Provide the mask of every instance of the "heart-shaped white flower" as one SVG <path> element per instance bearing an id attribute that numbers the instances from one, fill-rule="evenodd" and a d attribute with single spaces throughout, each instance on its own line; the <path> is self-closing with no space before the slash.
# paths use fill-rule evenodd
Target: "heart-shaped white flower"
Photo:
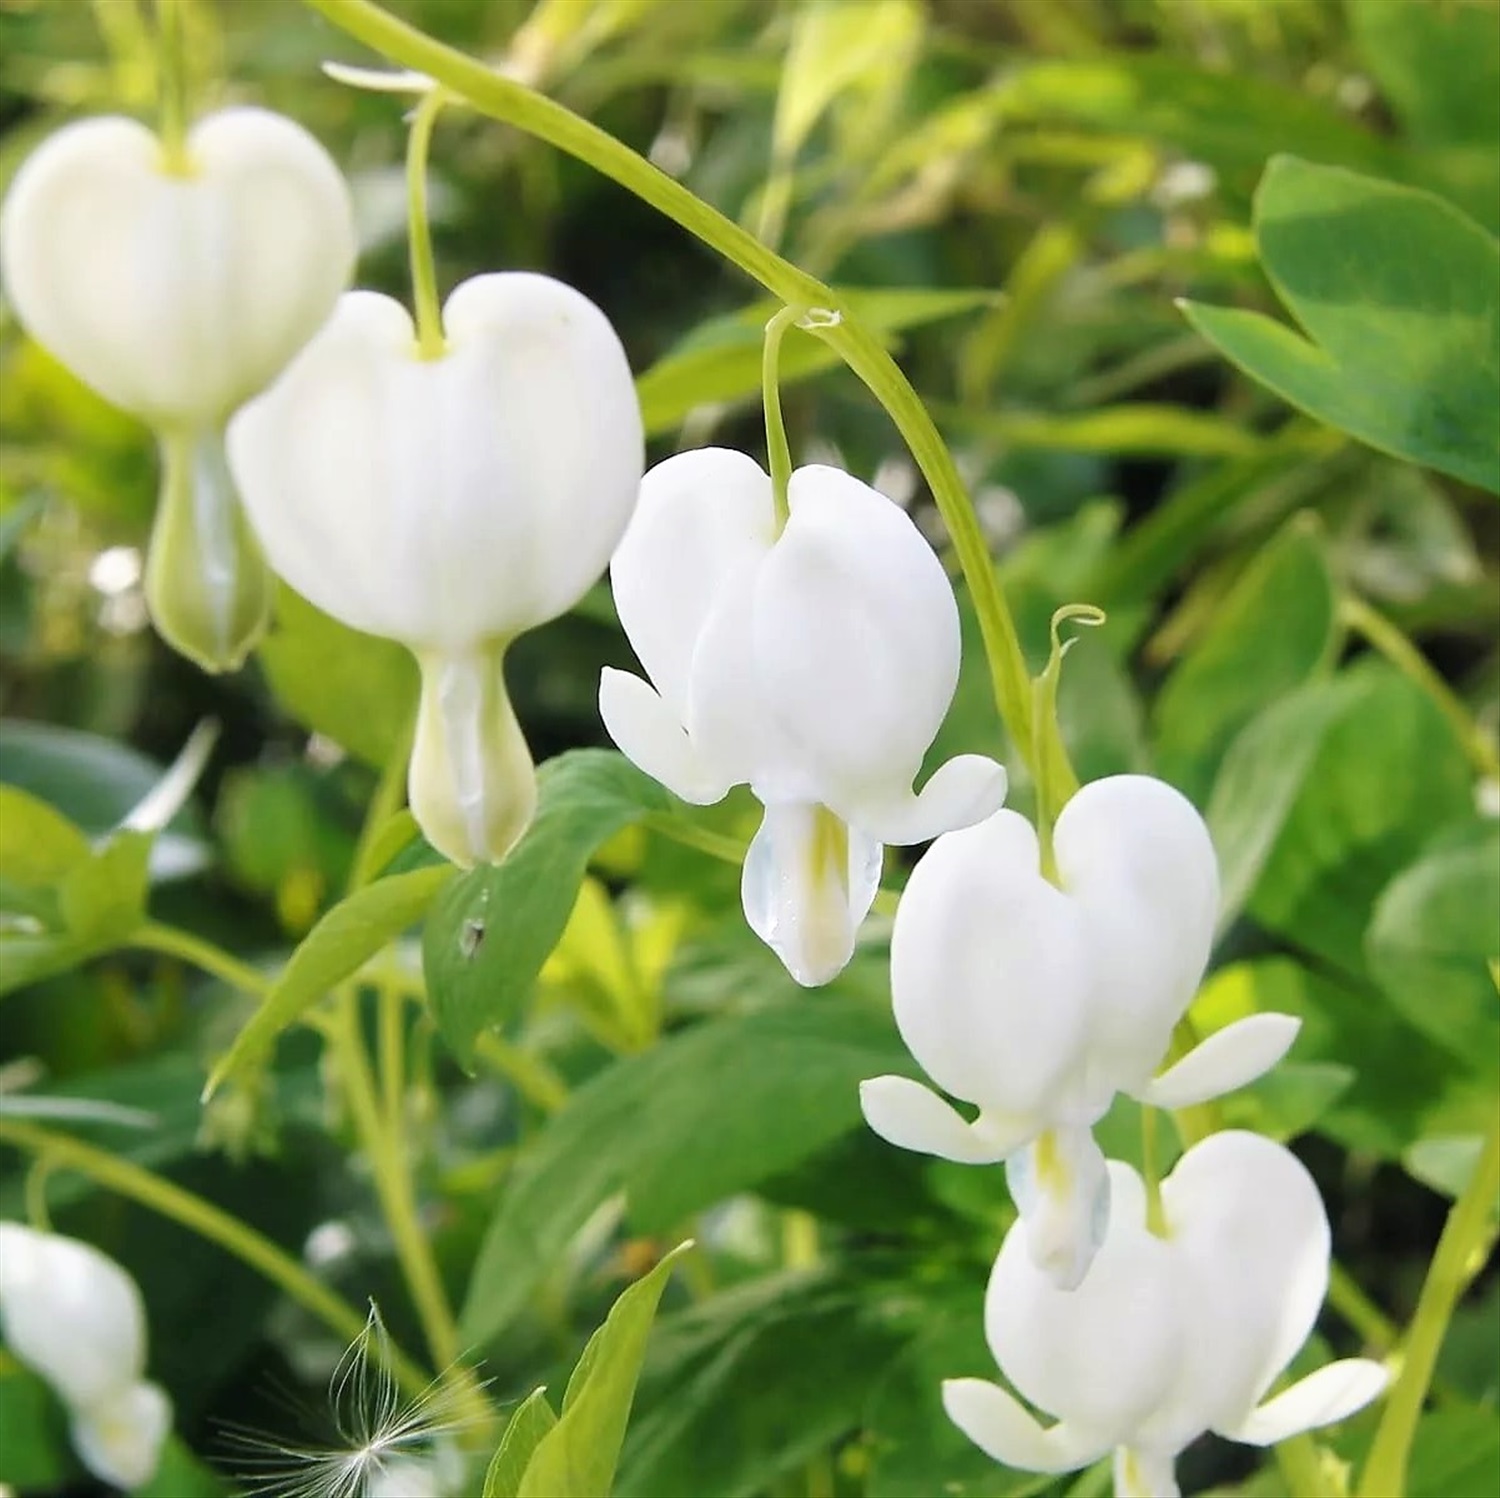
<path id="1" fill-rule="evenodd" d="M 536 800 L 533 766 L 505 689 L 502 655 L 514 637 L 567 611 L 601 574 L 631 515 L 644 464 L 642 421 L 626 356 L 605 315 L 580 293 L 543 275 L 508 273 L 476 277 L 455 288 L 442 312 L 447 347 L 436 359 L 420 356 L 410 314 L 395 300 L 369 292 L 347 293 L 327 324 L 270 390 L 243 409 L 230 426 L 229 455 L 248 510 L 276 571 L 317 606 L 355 628 L 399 641 L 412 648 L 422 668 L 422 700 L 410 778 L 411 806 L 430 842 L 463 865 L 501 858 L 530 821 Z"/>
<path id="2" fill-rule="evenodd" d="M 10 1351 L 51 1385 L 70 1412 L 75 1447 L 90 1472 L 124 1489 L 139 1486 L 153 1474 L 171 1424 L 171 1402 L 158 1386 L 143 1380 L 146 1357 L 146 1323 L 140 1293 L 134 1281 L 118 1264 L 85 1242 L 7 1222 L 0 1224 L 0 1328 Z"/>
<path id="3" fill-rule="evenodd" d="M 266 622 L 272 583 L 239 511 L 223 457 L 221 429 L 233 410 L 267 385 L 325 320 L 353 272 L 356 244 L 351 203 L 343 179 L 324 149 L 295 122 L 264 110 L 239 107 L 206 117 L 188 133 L 180 162 L 170 161 L 156 135 L 135 120 L 110 116 L 73 123 L 49 137 L 17 172 L 0 214 L 0 273 L 20 321 L 37 341 L 106 399 L 152 424 L 162 444 L 164 483 L 146 576 L 147 596 L 156 625 L 171 644 L 212 670 L 238 666 Z"/>
<path id="4" fill-rule="evenodd" d="M 1018 1226 L 1008 1235 L 992 1271 L 985 1303 L 986 1338 L 1009 1384 L 1058 1423 L 1045 1428 L 1001 1386 L 969 1377 L 945 1382 L 942 1397 L 951 1419 L 996 1461 L 1026 1470 L 1057 1472 L 1082 1467 L 1113 1451 L 1119 1498 L 1176 1498 L 1175 1456 L 1207 1431 L 1261 1446 L 1346 1417 L 1380 1394 L 1387 1380 L 1383 1366 L 1360 1358 L 1333 1362 L 1264 1403 L 1260 1402 L 1310 1334 L 1327 1291 L 1331 1235 L 1321 1199 L 1308 1172 L 1286 1149 L 1258 1135 L 1234 1131 L 1213 1135 L 1188 1151 L 1161 1188 L 1163 1236 L 1149 1231 L 1145 1186 L 1131 1167 L 1111 1161 L 1113 1207 L 1107 1233 L 1088 1278 L 1075 1290 L 1062 1290 L 1036 1267 Z"/>
<path id="5" fill-rule="evenodd" d="M 869 1126 L 895 1145 L 972 1164 L 1007 1160 L 1012 1191 L 1027 1223 L 1034 1254 L 1061 1285 L 1076 1285 L 1086 1272 L 1108 1217 L 1108 1175 L 1090 1131 L 1120 1091 L 1156 1106 L 1181 1107 L 1238 1087 L 1275 1064 L 1294 1040 L 1299 1022 L 1282 1015 L 1254 1015 L 1215 1034 L 1160 1077 L 1154 1077 L 1208 962 L 1218 904 L 1217 866 L 1204 820 L 1179 792 L 1153 778 L 1126 774 L 1085 785 L 1064 807 L 1053 834 L 1056 883 L 1044 876 L 1036 830 L 1019 814 L 1001 810 L 981 825 L 942 837 L 915 869 L 898 909 L 892 943 L 892 989 L 896 1023 L 917 1062 L 947 1093 L 980 1108 L 972 1123 L 920 1082 L 890 1075 L 862 1083 L 861 1101 Z"/>
<path id="6" fill-rule="evenodd" d="M 959 622 L 952 591 L 939 561 L 904 512 L 876 491 L 834 467 L 808 466 L 790 476 L 788 521 L 778 533 L 770 478 L 749 456 L 727 449 L 707 449 L 674 456 L 647 473 L 635 517 L 610 566 L 616 609 L 651 682 L 611 668 L 603 672 L 599 703 L 606 727 L 626 756 L 680 797 L 700 805 L 716 802 L 737 784 L 748 784 L 766 811 L 744 865 L 743 898 L 748 920 L 800 983 L 823 984 L 845 965 L 878 886 L 883 844 L 919 842 L 987 815 L 1003 801 L 1006 780 L 1000 765 L 976 755 L 959 756 L 938 770 L 918 795 L 911 786 L 952 698 L 959 670 Z"/>

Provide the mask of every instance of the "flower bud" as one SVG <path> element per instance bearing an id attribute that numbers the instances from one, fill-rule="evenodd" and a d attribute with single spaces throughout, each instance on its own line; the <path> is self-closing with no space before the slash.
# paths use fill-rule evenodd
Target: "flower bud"
<path id="1" fill-rule="evenodd" d="M 1157 1106 L 1181 1107 L 1238 1087 L 1272 1066 L 1291 1044 L 1299 1024 L 1285 1015 L 1255 1015 L 1219 1032 L 1160 1077 L 1154 1077 L 1208 962 L 1218 904 L 1217 864 L 1207 828 L 1191 803 L 1162 781 L 1127 774 L 1091 783 L 1066 804 L 1053 833 L 1056 884 L 1044 877 L 1036 831 L 1018 814 L 1002 810 L 981 825 L 940 838 L 914 871 L 898 910 L 892 942 L 892 993 L 897 1026 L 916 1060 L 943 1090 L 981 1110 L 972 1123 L 921 1084 L 899 1076 L 873 1079 L 860 1088 L 866 1120 L 883 1137 L 903 1147 L 973 1164 L 1008 1159 L 1013 1196 L 1032 1230 L 1034 1256 L 1064 1288 L 1082 1280 L 1107 1219 L 1109 1181 L 1089 1132 L 1120 1091 Z"/>
<path id="2" fill-rule="evenodd" d="M 1088 1277 L 1077 1290 L 1061 1290 L 1036 1268 L 1019 1226 L 1008 1235 L 992 1271 L 985 1304 L 986 1337 L 1003 1374 L 1018 1392 L 1058 1422 L 1045 1428 L 1001 1386 L 972 1378 L 945 1381 L 942 1396 L 951 1419 L 995 1460 L 1027 1471 L 1058 1472 L 1083 1467 L 1114 1451 L 1117 1493 L 1135 1498 L 1170 1498 L 1179 1492 L 1172 1471 L 1177 1454 L 1207 1431 L 1261 1446 L 1347 1417 L 1379 1394 L 1387 1378 L 1381 1365 L 1357 1358 L 1328 1365 L 1262 1405 L 1261 1400 L 1310 1334 L 1327 1290 L 1330 1256 L 1329 1222 L 1312 1179 L 1290 1151 L 1260 1136 L 1234 1131 L 1211 1136 L 1188 1151 L 1161 1188 L 1164 1228 L 1159 1238 L 1148 1229 L 1145 1186 L 1131 1167 L 1111 1161 L 1113 1207 L 1107 1233 Z"/>
<path id="3" fill-rule="evenodd" d="M 318 607 L 356 629 L 402 642 L 415 652 L 422 672 L 422 698 L 410 779 L 411 807 L 433 845 L 461 865 L 502 858 L 530 820 L 536 797 L 533 767 L 505 689 L 503 653 L 515 636 L 572 608 L 602 571 L 631 514 L 643 466 L 643 428 L 625 353 L 605 316 L 581 294 L 543 275 L 510 273 L 479 276 L 455 288 L 443 311 L 446 345 L 440 357 L 422 358 L 409 313 L 392 299 L 369 292 L 347 293 L 322 331 L 266 393 L 240 411 L 229 431 L 229 462 L 274 569 Z"/>
<path id="4" fill-rule="evenodd" d="M 137 1285 L 120 1266 L 87 1243 L 12 1223 L 0 1223 L 0 1329 L 12 1354 L 50 1384 L 70 1412 L 75 1446 L 88 1469 L 104 1480 L 126 1488 L 140 1485 L 153 1474 L 171 1424 L 171 1405 L 163 1391 L 142 1379 L 146 1356 L 145 1314 Z"/>
<path id="5" fill-rule="evenodd" d="M 618 615 L 651 681 L 608 669 L 601 680 L 600 711 L 615 742 L 632 761 L 686 801 L 709 804 L 744 782 L 765 807 L 765 817 L 745 861 L 742 895 L 748 920 L 800 983 L 825 983 L 846 964 L 878 883 L 883 844 L 920 842 L 990 814 L 1005 796 L 1004 769 L 979 755 L 960 756 L 937 771 L 918 795 L 911 786 L 952 698 L 959 669 L 959 623 L 952 590 L 938 560 L 904 512 L 876 491 L 833 467 L 806 466 L 790 476 L 788 521 L 778 535 L 771 481 L 752 459 L 736 451 L 708 449 L 672 457 L 645 476 L 635 517 L 610 566 Z"/>
<path id="6" fill-rule="evenodd" d="M 323 148 L 293 121 L 260 109 L 236 108 L 206 117 L 188 134 L 180 167 L 148 128 L 124 117 L 95 118 L 68 126 L 49 137 L 18 171 L 0 215 L 0 270 L 19 319 L 37 341 L 106 399 L 152 424 L 162 441 L 164 483 L 145 584 L 153 619 L 167 642 L 211 671 L 239 665 L 268 618 L 272 581 L 239 512 L 222 453 L 222 428 L 233 410 L 268 384 L 323 322 L 352 274 L 356 248 L 351 204 L 343 179 Z"/>

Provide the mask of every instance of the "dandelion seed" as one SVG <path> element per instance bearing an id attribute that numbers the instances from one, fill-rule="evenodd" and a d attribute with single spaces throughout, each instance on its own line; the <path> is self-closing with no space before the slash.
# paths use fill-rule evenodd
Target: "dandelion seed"
<path id="1" fill-rule="evenodd" d="M 462 1464 L 451 1442 L 477 1418 L 449 1369 L 414 1398 L 404 1400 L 392 1371 L 392 1343 L 373 1301 L 364 1329 L 339 1359 L 329 1383 L 329 1410 L 335 1438 L 331 1445 L 301 1444 L 250 1430 L 231 1428 L 227 1434 L 243 1465 L 236 1477 L 251 1498 L 397 1498 L 436 1498 L 455 1491 Z"/>

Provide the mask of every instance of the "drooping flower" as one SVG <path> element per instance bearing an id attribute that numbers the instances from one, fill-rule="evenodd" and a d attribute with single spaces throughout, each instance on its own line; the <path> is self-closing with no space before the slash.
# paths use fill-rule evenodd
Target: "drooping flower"
<path id="1" fill-rule="evenodd" d="M 100 1479 L 129 1490 L 146 1482 L 155 1472 L 172 1420 L 171 1402 L 159 1386 L 144 1379 L 147 1328 L 140 1293 L 134 1281 L 119 1265 L 85 1242 L 8 1222 L 0 1224 L 0 1330 L 11 1353 L 49 1383 L 69 1412 L 73 1445 L 87 1468 Z"/>
<path id="2" fill-rule="evenodd" d="M 1114 1198 L 1108 1232 L 1088 1277 L 1077 1290 L 1061 1290 L 1035 1267 L 1018 1226 L 1008 1235 L 994 1266 L 985 1301 L 986 1338 L 1004 1376 L 1021 1395 L 1058 1422 L 1045 1427 L 1002 1386 L 972 1377 L 945 1381 L 942 1398 L 950 1418 L 989 1455 L 1008 1466 L 1040 1472 L 1072 1471 L 1114 1451 L 1116 1493 L 1122 1498 L 1176 1498 L 1173 1465 L 1178 1454 L 1206 1431 L 1262 1447 L 1345 1418 L 1379 1395 L 1387 1378 L 1381 1364 L 1354 1358 L 1329 1364 L 1261 1403 L 1314 1327 L 1328 1285 L 1330 1228 L 1316 1185 L 1288 1150 L 1258 1135 L 1233 1130 L 1211 1136 L 1187 1151 L 1161 1188 L 1162 1236 L 1149 1230 L 1145 1184 L 1129 1165 L 1109 1163 Z"/>
<path id="3" fill-rule="evenodd" d="M 1182 1107 L 1234 1089 L 1273 1066 L 1295 1039 L 1298 1020 L 1264 1013 L 1228 1025 L 1156 1077 L 1209 958 L 1219 897 L 1216 858 L 1203 818 L 1180 793 L 1154 778 L 1124 774 L 1088 784 L 1065 805 L 1053 832 L 1054 882 L 1045 877 L 1037 832 L 1021 815 L 1003 810 L 975 827 L 941 837 L 915 869 L 897 912 L 892 944 L 892 989 L 896 1023 L 915 1060 L 947 1093 L 980 1109 L 973 1122 L 916 1080 L 887 1075 L 861 1084 L 861 1103 L 870 1127 L 901 1147 L 968 1163 L 1008 1162 L 1008 1177 L 1036 1259 L 1062 1287 L 1076 1285 L 1086 1272 L 1109 1215 L 1109 1177 L 1091 1131 L 1119 1092 L 1159 1107 Z"/>
<path id="4" fill-rule="evenodd" d="M 952 590 L 938 560 L 904 512 L 879 493 L 834 467 L 807 466 L 790 475 L 789 517 L 779 534 L 770 478 L 749 456 L 727 449 L 707 449 L 673 456 L 646 474 L 636 514 L 610 566 L 619 618 L 650 680 L 606 668 L 599 689 L 601 714 L 614 741 L 633 762 L 685 801 L 707 805 L 747 783 L 766 810 L 744 864 L 742 891 L 748 923 L 803 985 L 825 983 L 846 964 L 879 882 L 883 845 L 920 842 L 994 812 L 1006 792 L 1003 768 L 979 755 L 961 755 L 937 770 L 918 795 L 911 786 L 952 698 L 959 670 L 959 622 Z"/>
<path id="5" fill-rule="evenodd" d="M 421 357 L 409 313 L 389 297 L 361 291 L 345 295 L 325 327 L 269 390 L 239 413 L 229 429 L 230 462 L 251 517 L 275 570 L 320 608 L 353 627 L 411 647 L 422 669 L 422 694 L 409 780 L 412 809 L 431 843 L 462 866 L 502 858 L 532 818 L 536 795 L 533 765 L 505 688 L 503 653 L 516 636 L 569 610 L 601 574 L 630 517 L 643 467 L 643 427 L 625 352 L 604 314 L 580 293 L 543 275 L 508 273 L 475 277 L 455 288 L 442 311 L 446 345 L 439 357 Z"/>
<path id="6" fill-rule="evenodd" d="M 242 662 L 268 615 L 271 580 L 238 507 L 224 459 L 222 430 L 232 411 L 267 385 L 325 320 L 352 275 L 356 246 L 351 203 L 344 180 L 323 148 L 295 122 L 265 110 L 238 107 L 206 117 L 188 134 L 179 160 L 148 128 L 128 118 L 108 117 L 75 122 L 48 138 L 18 171 L 0 214 L 0 270 L 18 317 L 38 342 L 107 400 L 150 423 L 160 439 L 164 478 L 146 574 L 146 594 L 156 626 L 173 646 L 214 671 Z"/>

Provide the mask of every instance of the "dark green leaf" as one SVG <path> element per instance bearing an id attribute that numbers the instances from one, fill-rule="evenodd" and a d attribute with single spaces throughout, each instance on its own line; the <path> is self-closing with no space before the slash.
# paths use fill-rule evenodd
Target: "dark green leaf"
<path id="1" fill-rule="evenodd" d="M 483 1030 L 514 1018 L 527 999 L 539 971 L 567 924 L 591 856 L 603 842 L 650 811 L 667 809 L 667 794 L 616 752 L 576 749 L 544 764 L 538 774 L 539 803 L 535 819 L 520 842 L 500 865 L 480 866 L 458 878 L 436 903 L 424 931 L 423 956 L 432 1013 L 446 1042 L 463 1065 L 472 1065 L 475 1040 Z"/>
<path id="2" fill-rule="evenodd" d="M 911 1067 L 888 1012 L 872 1005 L 801 993 L 795 1003 L 756 1013 L 708 1021 L 665 1040 L 649 1052 L 619 1061 L 580 1089 L 521 1155 L 490 1223 L 471 1280 L 460 1325 L 466 1342 L 488 1344 L 529 1303 L 537 1283 L 555 1267 L 572 1237 L 600 1204 L 624 1189 L 629 1220 L 639 1232 L 662 1231 L 706 1206 L 782 1171 L 862 1124 L 857 1091 L 861 1079 Z"/>
<path id="3" fill-rule="evenodd" d="M 1381 450 L 1500 493 L 1500 242 L 1443 200 L 1420 191 L 1281 156 L 1269 164 L 1256 197 L 1256 234 L 1266 272 L 1303 332 L 1254 312 L 1188 305 L 1187 317 L 1228 359 L 1299 408 Z"/>

